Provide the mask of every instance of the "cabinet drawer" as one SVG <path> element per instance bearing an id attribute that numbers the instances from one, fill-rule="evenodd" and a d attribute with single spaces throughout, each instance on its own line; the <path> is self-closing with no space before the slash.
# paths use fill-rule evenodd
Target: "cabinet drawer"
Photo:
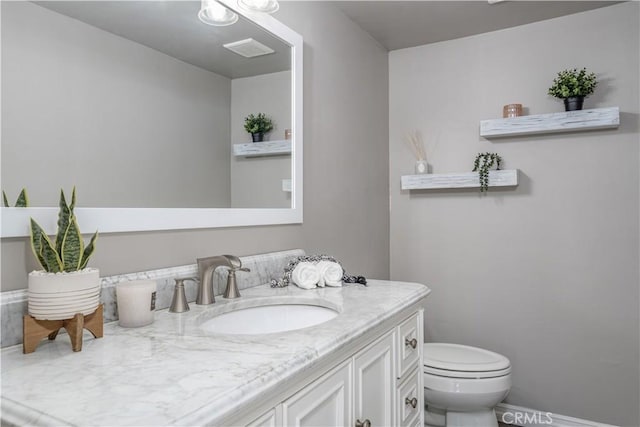
<path id="1" fill-rule="evenodd" d="M 415 369 L 408 377 L 406 381 L 399 387 L 397 396 L 398 408 L 398 425 L 403 427 L 408 426 L 413 427 L 416 423 L 416 417 L 418 417 L 418 423 L 421 419 L 420 414 L 424 408 L 422 384 L 421 377 L 422 373 L 422 369 Z"/>
<path id="2" fill-rule="evenodd" d="M 399 364 L 397 373 L 399 379 L 403 380 L 405 375 L 417 366 L 421 365 L 422 358 L 421 356 L 423 343 L 422 324 L 422 312 L 420 311 L 409 318 L 400 324 L 398 336 L 399 340 L 398 347 L 399 352 L 398 362 Z"/>

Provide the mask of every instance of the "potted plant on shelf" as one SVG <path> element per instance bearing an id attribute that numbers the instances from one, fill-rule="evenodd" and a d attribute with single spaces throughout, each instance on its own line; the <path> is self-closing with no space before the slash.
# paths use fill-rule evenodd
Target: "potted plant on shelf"
<path id="1" fill-rule="evenodd" d="M 30 238 L 32 250 L 43 270 L 31 272 L 28 277 L 28 311 L 31 316 L 40 320 L 59 320 L 68 319 L 79 313 L 86 315 L 93 313 L 98 307 L 100 300 L 100 281 L 98 269 L 87 268 L 87 264 L 94 251 L 98 232 L 96 231 L 90 239 L 89 244 L 85 246 L 74 212 L 76 200 L 76 192 L 74 187 L 70 205 L 65 198 L 64 191 L 61 190 L 60 197 L 57 234 L 53 242 L 41 227 L 32 217 L 30 221 Z"/>
<path id="2" fill-rule="evenodd" d="M 564 100 L 565 107 L 565 111 L 569 111 L 582 110 L 584 98 L 590 95 L 594 92 L 597 82 L 595 73 L 587 73 L 586 68 L 579 70 L 575 69 L 561 71 L 554 80 L 552 85 L 548 90 L 548 94 Z"/>
<path id="3" fill-rule="evenodd" d="M 264 134 L 267 133 L 273 129 L 273 124 L 272 120 L 265 115 L 265 113 L 258 113 L 257 115 L 251 114 L 245 118 L 245 122 L 244 127 L 246 131 L 252 135 L 253 142 L 262 142 L 264 139 Z"/>
<path id="4" fill-rule="evenodd" d="M 489 172 L 491 168 L 496 167 L 496 170 L 500 170 L 500 167 L 503 160 L 497 153 L 490 153 L 479 153 L 476 157 L 474 161 L 474 165 L 473 172 L 479 172 L 480 192 L 488 192 L 489 178 Z"/>

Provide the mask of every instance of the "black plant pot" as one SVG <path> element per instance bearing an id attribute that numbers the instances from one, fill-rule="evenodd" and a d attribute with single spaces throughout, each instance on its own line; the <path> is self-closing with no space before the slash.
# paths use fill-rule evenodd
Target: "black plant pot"
<path id="1" fill-rule="evenodd" d="M 564 101 L 565 107 L 565 111 L 573 111 L 582 110 L 583 106 L 584 98 L 584 96 L 575 96 L 577 97 L 573 97 L 565 98 Z"/>
<path id="2" fill-rule="evenodd" d="M 252 137 L 253 142 L 262 142 L 264 139 L 264 133 L 254 133 L 253 132 Z"/>

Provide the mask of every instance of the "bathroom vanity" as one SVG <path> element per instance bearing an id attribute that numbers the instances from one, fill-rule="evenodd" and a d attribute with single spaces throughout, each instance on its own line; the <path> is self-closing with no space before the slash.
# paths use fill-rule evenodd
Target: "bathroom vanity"
<path id="1" fill-rule="evenodd" d="M 191 304 L 190 312 L 175 314 L 165 310 L 157 312 L 153 325 L 135 329 L 120 328 L 116 322 L 105 325 L 104 339 L 86 338 L 82 352 L 71 353 L 66 337 L 41 343 L 35 353 L 23 356 L 20 345 L 2 350 L 2 425 L 249 425 L 253 426 L 326 425 L 364 426 L 375 425 L 419 426 L 423 424 L 423 391 L 421 369 L 423 333 L 423 303 L 430 290 L 422 284 L 371 280 L 367 287 L 351 284 L 338 288 L 300 289 L 294 286 L 273 289 L 266 285 L 243 290 L 241 299 L 231 300 L 220 299 L 210 307 Z M 223 334 L 202 326 L 220 314 L 250 307 L 282 304 L 313 305 L 333 309 L 339 314 L 332 319 L 311 327 L 275 333 Z"/>

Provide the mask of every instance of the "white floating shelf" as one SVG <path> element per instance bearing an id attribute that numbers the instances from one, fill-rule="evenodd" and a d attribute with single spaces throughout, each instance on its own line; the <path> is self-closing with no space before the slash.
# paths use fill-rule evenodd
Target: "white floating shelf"
<path id="1" fill-rule="evenodd" d="M 480 136 L 487 138 L 542 134 L 592 130 L 617 128 L 620 122 L 619 115 L 619 107 L 611 107 L 594 109 L 575 111 L 524 116 L 509 118 L 486 120 L 480 121 Z"/>
<path id="2" fill-rule="evenodd" d="M 432 189 L 478 188 L 480 188 L 479 176 L 477 172 L 467 172 L 465 173 L 435 174 L 429 174 L 407 175 L 401 177 L 401 190 Z M 489 187 L 506 187 L 518 185 L 518 169 L 513 170 L 495 170 L 489 172 Z"/>
<path id="3" fill-rule="evenodd" d="M 254 157 L 261 156 L 283 155 L 291 153 L 291 140 L 281 140 L 277 141 L 266 141 L 253 143 L 235 144 L 233 146 L 233 150 L 234 156 Z"/>

